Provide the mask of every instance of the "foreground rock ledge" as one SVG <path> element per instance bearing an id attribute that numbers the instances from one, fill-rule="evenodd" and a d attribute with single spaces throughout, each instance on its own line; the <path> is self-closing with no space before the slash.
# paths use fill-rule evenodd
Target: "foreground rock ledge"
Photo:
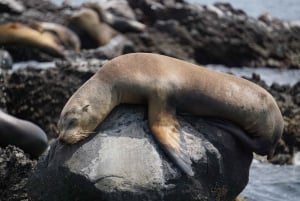
<path id="1" fill-rule="evenodd" d="M 244 151 L 239 144 L 230 134 L 209 125 L 208 121 L 200 118 L 180 117 L 180 121 L 189 152 L 193 161 L 194 177 L 187 177 L 165 156 L 149 131 L 146 114 L 143 108 L 131 106 L 132 107 L 118 107 L 102 124 L 95 135 L 80 143 L 73 145 L 65 145 L 59 142 L 53 144 L 47 156 L 40 160 L 35 171 L 29 180 L 28 187 L 28 193 L 32 200 L 55 201 L 81 200 L 114 201 L 145 201 L 208 200 L 219 201 L 232 200 L 244 189 L 248 181 L 249 168 L 252 158 L 252 154 Z"/>

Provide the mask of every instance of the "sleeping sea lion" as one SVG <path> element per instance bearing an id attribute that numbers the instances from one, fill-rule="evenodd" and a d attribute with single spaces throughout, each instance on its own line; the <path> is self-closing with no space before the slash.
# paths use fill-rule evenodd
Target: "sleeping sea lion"
<path id="1" fill-rule="evenodd" d="M 122 103 L 137 104 L 146 104 L 148 108 L 148 120 L 151 131 L 164 150 L 183 171 L 189 175 L 193 175 L 190 158 L 186 152 L 180 126 L 176 117 L 176 112 L 182 112 L 205 117 L 212 117 L 230 121 L 241 128 L 228 130 L 240 140 L 248 149 L 262 155 L 267 154 L 274 149 L 283 132 L 283 119 L 280 111 L 273 97 L 265 90 L 259 86 L 242 78 L 212 70 L 170 57 L 147 53 L 134 53 L 117 57 L 108 62 L 93 76 L 74 93 L 63 108 L 58 124 L 59 134 L 59 139 L 67 143 L 73 144 L 85 138 L 102 122 L 115 106 Z M 216 122 L 214 124 L 226 129 L 225 122 Z"/>
<path id="2" fill-rule="evenodd" d="M 80 49 L 80 45 L 81 47 L 80 41 L 78 37 L 73 31 L 66 27 L 62 25 L 56 23 L 46 22 L 31 21 L 29 24 L 29 26 L 37 30 L 42 33 L 47 32 L 53 33 L 57 38 L 59 43 L 64 47 L 67 49 L 71 49 L 77 51 L 77 53 Z"/>
<path id="3" fill-rule="evenodd" d="M 4 24 L 0 24 L 0 44 L 20 44 L 27 45 L 38 48 L 46 52 L 55 56 L 62 57 L 64 56 L 63 50 L 61 48 L 56 42 L 54 37 L 46 33 L 42 33 L 27 26 L 20 23 L 12 22 Z"/>
<path id="4" fill-rule="evenodd" d="M 80 31 L 84 33 L 94 40 L 96 42 L 95 47 L 97 47 L 102 46 L 106 44 L 113 38 L 119 34 L 119 33 L 102 21 L 100 19 L 98 15 L 94 10 L 87 8 L 83 8 L 77 12 L 68 19 L 67 22 L 68 26 L 69 26 L 75 30 Z"/>

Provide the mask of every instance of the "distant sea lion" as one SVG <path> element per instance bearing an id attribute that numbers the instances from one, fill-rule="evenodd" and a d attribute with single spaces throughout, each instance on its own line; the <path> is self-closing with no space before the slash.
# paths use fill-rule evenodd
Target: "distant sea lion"
<path id="1" fill-rule="evenodd" d="M 63 51 L 60 46 L 56 43 L 55 38 L 48 34 L 44 33 L 42 33 L 29 27 L 19 23 L 8 23 L 0 25 L 0 44 L 20 44 L 27 45 L 38 48 L 45 51 L 46 52 L 55 56 L 61 57 L 65 56 L 64 55 Z"/>
<path id="2" fill-rule="evenodd" d="M 58 125 L 60 139 L 65 142 L 73 144 L 85 138 L 102 122 L 115 106 L 121 103 L 148 104 L 148 118 L 151 131 L 167 153 L 182 170 L 189 175 L 193 175 L 190 159 L 184 148 L 184 144 L 176 114 L 177 111 L 205 117 L 212 117 L 227 120 L 237 125 L 242 129 L 228 129 L 246 145 L 250 150 L 263 155 L 268 154 L 276 145 L 283 132 L 283 118 L 275 101 L 269 93 L 257 85 L 244 79 L 205 68 L 170 57 L 147 53 L 136 53 L 120 56 L 107 63 L 92 77 L 74 93 L 63 108 Z M 226 129 L 226 125 L 221 125 L 225 122 L 214 122 L 219 126 Z"/>
<path id="3" fill-rule="evenodd" d="M 83 8 L 80 10 L 72 16 L 67 20 L 68 26 L 75 29 L 76 30 L 82 31 L 84 32 L 96 42 L 96 47 L 105 45 L 106 44 L 113 38 L 119 34 L 119 33 L 105 23 L 101 21 L 98 15 L 94 10 L 86 8 Z"/>
<path id="4" fill-rule="evenodd" d="M 41 128 L 30 122 L 16 118 L 3 112 L 0 109 L 0 145 L 3 146 L 12 145 L 16 146 L 20 148 L 33 157 L 37 157 L 41 155 L 45 150 L 48 146 L 47 136 Z"/>
<path id="5" fill-rule="evenodd" d="M 114 29 L 124 33 L 125 32 L 141 32 L 145 30 L 146 28 L 146 26 L 136 20 L 124 17 L 114 15 L 108 12 L 101 8 L 101 7 L 98 3 L 94 2 L 87 2 L 89 3 L 85 3 L 82 5 L 86 8 L 89 8 L 93 10 L 97 13 L 100 18 L 100 21 L 102 21 L 108 24 L 114 28 Z M 126 8 L 125 11 L 127 11 Z"/>
<path id="6" fill-rule="evenodd" d="M 29 24 L 29 26 L 43 33 L 44 32 L 49 32 L 54 34 L 57 38 L 59 43 L 67 49 L 72 49 L 76 51 L 79 51 L 81 46 L 80 41 L 78 37 L 73 31 L 66 27 L 62 25 L 56 23 L 46 22 L 31 21 Z"/>

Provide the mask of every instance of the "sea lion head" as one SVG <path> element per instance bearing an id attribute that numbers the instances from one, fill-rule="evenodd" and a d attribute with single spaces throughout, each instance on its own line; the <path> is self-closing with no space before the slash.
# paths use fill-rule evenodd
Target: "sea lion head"
<path id="1" fill-rule="evenodd" d="M 74 144 L 90 135 L 97 126 L 99 122 L 97 116 L 92 114 L 91 109 L 92 111 L 91 105 L 86 103 L 84 104 L 80 104 L 78 103 L 74 104 L 70 103 L 66 105 L 61 114 L 60 119 L 58 123 L 59 139 L 66 143 L 70 144 Z"/>

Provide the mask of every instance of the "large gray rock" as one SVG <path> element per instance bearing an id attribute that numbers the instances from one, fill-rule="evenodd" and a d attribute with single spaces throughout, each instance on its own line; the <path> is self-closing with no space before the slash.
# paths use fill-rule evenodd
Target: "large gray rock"
<path id="1" fill-rule="evenodd" d="M 113 111 L 97 130 L 96 134 L 75 145 L 68 145 L 58 142 L 53 144 L 47 156 L 40 160 L 36 170 L 29 180 L 28 187 L 29 195 L 33 200 L 54 201 L 82 200 L 129 201 L 153 201 L 158 200 L 162 201 L 203 200 L 233 200 L 244 188 L 248 181 L 249 167 L 252 160 L 252 154 L 244 151 L 242 147 L 230 134 L 217 128 L 210 126 L 207 120 L 185 116 L 180 118 L 182 129 L 193 164 L 195 176 L 189 177 L 183 174 L 170 160 L 156 143 L 149 130 L 145 110 L 139 107 L 119 107 Z"/>

